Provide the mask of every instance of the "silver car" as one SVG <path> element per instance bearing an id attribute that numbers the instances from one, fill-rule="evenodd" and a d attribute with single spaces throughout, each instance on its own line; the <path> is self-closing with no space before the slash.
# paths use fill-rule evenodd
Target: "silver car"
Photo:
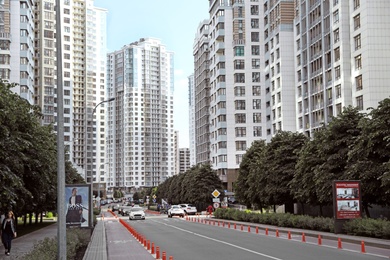
<path id="1" fill-rule="evenodd" d="M 178 216 L 183 217 L 185 216 L 185 212 L 184 211 L 181 207 L 182 206 L 176 205 L 172 205 L 170 209 L 168 211 L 168 218 L 172 218 L 174 216 Z"/>
<path id="2" fill-rule="evenodd" d="M 138 207 L 134 207 L 129 210 L 129 220 L 145 220 L 145 213 L 143 209 L 144 208 Z"/>

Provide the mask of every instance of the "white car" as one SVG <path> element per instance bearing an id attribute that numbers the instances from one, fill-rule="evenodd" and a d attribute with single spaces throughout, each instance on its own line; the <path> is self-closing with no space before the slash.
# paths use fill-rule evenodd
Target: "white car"
<path id="1" fill-rule="evenodd" d="M 134 207 L 129 210 L 129 220 L 137 220 L 137 219 L 141 220 L 145 220 L 145 213 L 143 209 L 144 208 L 138 207 Z"/>
<path id="2" fill-rule="evenodd" d="M 179 206 L 181 206 L 185 213 L 185 214 L 190 215 L 195 215 L 197 213 L 197 209 L 194 205 L 190 204 L 179 204 Z"/>
<path id="3" fill-rule="evenodd" d="M 185 216 L 185 212 L 184 211 L 181 207 L 182 206 L 176 205 L 172 205 L 170 209 L 168 211 L 168 218 L 172 218 L 174 216 L 178 216 L 183 217 Z"/>

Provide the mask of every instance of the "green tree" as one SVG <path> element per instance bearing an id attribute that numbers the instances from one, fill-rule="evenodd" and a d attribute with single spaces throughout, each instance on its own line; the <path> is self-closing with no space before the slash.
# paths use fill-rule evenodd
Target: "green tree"
<path id="1" fill-rule="evenodd" d="M 366 214 L 370 216 L 368 208 L 372 204 L 378 204 L 383 206 L 390 205 L 389 165 L 390 155 L 389 147 L 390 145 L 390 99 L 387 98 L 380 102 L 376 109 L 371 109 L 369 116 L 360 121 L 358 128 L 362 133 L 355 139 L 351 150 L 348 155 L 348 171 L 346 176 L 351 179 L 361 180 L 362 186 L 362 201 Z"/>
<path id="2" fill-rule="evenodd" d="M 266 168 L 267 163 L 265 159 L 266 151 L 266 144 L 264 140 L 255 141 L 247 152 L 246 154 L 253 148 L 253 159 L 250 160 L 253 162 L 249 168 L 249 174 L 247 180 L 248 187 L 249 187 L 247 191 L 247 195 L 250 200 L 250 202 L 254 207 L 259 208 L 262 213 L 263 207 L 268 206 L 264 198 L 265 196 L 266 178 L 265 174 Z"/>
<path id="3" fill-rule="evenodd" d="M 234 183 L 235 191 L 235 196 L 241 204 L 245 204 L 249 208 L 252 203 L 263 204 L 260 194 L 261 194 L 261 186 L 265 186 L 262 181 L 261 174 L 262 174 L 261 169 L 263 169 L 262 164 L 264 161 L 264 153 L 266 145 L 264 140 L 259 140 L 252 143 L 252 145 L 246 152 L 243 156 L 238 173 L 237 181 Z"/>
<path id="4" fill-rule="evenodd" d="M 299 153 L 307 139 L 303 134 L 284 131 L 280 131 L 271 140 L 271 142 L 267 146 L 265 160 L 267 162 L 267 166 L 265 170 L 266 187 L 265 188 L 265 200 L 270 205 L 280 205 L 284 204 L 287 212 L 293 212 L 293 201 L 294 203 L 293 193 L 290 189 L 289 184 L 293 179 L 295 172 L 295 166 L 297 162 Z"/>
<path id="5" fill-rule="evenodd" d="M 356 138 L 360 136 L 361 131 L 358 125 L 361 120 L 365 115 L 359 112 L 359 110 L 350 106 L 346 108 L 339 116 L 334 118 L 325 128 L 323 134 L 314 137 L 320 139 L 315 143 L 318 143 L 318 159 L 321 163 L 314 170 L 314 179 L 316 184 L 317 196 L 319 204 L 329 205 L 333 202 L 332 189 L 332 184 L 334 180 L 349 180 L 348 176 L 345 174 L 349 152 L 354 143 Z"/>
<path id="6" fill-rule="evenodd" d="M 323 142 L 324 134 L 324 129 L 319 129 L 315 134 L 313 140 L 305 143 L 299 154 L 294 176 L 289 185 L 293 193 L 294 199 L 298 202 L 302 204 L 303 214 L 304 212 L 304 204 L 308 204 L 314 206 L 320 205 L 320 213 L 322 216 L 322 206 L 325 206 L 319 200 L 317 196 L 317 186 L 314 178 L 314 174 L 318 166 L 325 163 L 324 158 L 320 156 L 319 148 Z"/>

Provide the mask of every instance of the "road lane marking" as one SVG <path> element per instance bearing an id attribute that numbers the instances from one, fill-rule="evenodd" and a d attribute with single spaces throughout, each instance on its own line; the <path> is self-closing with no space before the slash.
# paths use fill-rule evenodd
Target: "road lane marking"
<path id="1" fill-rule="evenodd" d="M 261 253 L 233 244 L 220 240 L 216 239 L 206 236 L 200 234 L 184 229 L 165 223 L 157 222 L 159 221 L 153 221 L 170 227 L 171 227 L 184 232 L 188 233 L 216 242 L 231 246 L 241 250 L 245 251 L 258 255 L 266 257 L 270 259 L 277 260 L 282 260 L 284 259 L 274 257 L 272 256 Z"/>

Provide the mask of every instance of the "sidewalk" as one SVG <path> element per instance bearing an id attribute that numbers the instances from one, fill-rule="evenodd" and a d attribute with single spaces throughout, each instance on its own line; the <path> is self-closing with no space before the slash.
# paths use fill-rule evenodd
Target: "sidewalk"
<path id="1" fill-rule="evenodd" d="M 0 260 L 7 259 L 21 259 L 22 256 L 30 252 L 38 241 L 40 241 L 47 237 L 49 238 L 53 238 L 57 236 L 57 223 L 53 223 L 53 224 L 41 229 L 25 235 L 20 237 L 15 238 L 12 242 L 11 255 L 7 257 L 4 253 L 4 247 L 2 243 L 0 246 Z"/>
<path id="2" fill-rule="evenodd" d="M 155 257 L 151 255 L 149 251 L 135 239 L 133 235 L 120 223 L 118 218 L 113 216 L 110 212 L 102 211 L 103 217 L 99 220 L 97 225 L 94 230 L 91 241 L 82 260 L 120 260 L 124 259 L 135 260 L 155 260 Z"/>

